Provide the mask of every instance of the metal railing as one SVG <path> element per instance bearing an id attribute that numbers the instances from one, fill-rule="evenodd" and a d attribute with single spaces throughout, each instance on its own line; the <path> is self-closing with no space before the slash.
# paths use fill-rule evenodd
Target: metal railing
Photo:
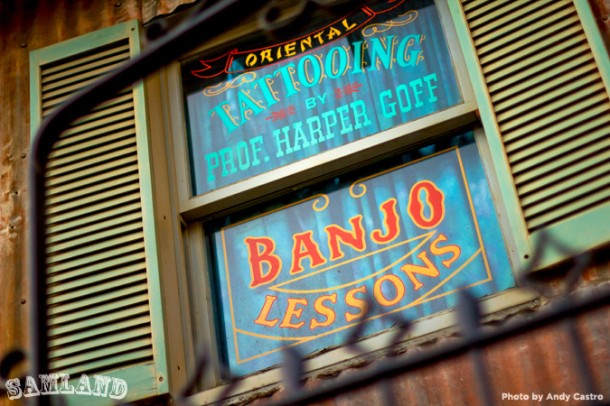
<path id="1" fill-rule="evenodd" d="M 29 374 L 35 376 L 48 370 L 48 333 L 46 323 L 47 272 L 45 239 L 46 233 L 46 200 L 45 177 L 49 154 L 62 133 L 69 125 L 99 104 L 112 97 L 118 89 L 122 89 L 149 75 L 212 37 L 211 33 L 222 32 L 227 29 L 227 20 L 238 24 L 245 18 L 258 10 L 262 10 L 261 24 L 269 31 L 287 29 L 292 24 L 298 24 L 310 6 L 341 10 L 360 2 L 347 0 L 302 0 L 299 12 L 287 21 L 279 18 L 282 10 L 272 2 L 266 5 L 262 2 L 247 0 L 202 1 L 179 26 L 169 30 L 160 23 L 149 28 L 148 33 L 153 42 L 144 52 L 86 89 L 68 101 L 43 122 L 32 144 L 30 180 L 30 248 L 32 257 L 29 272 L 32 323 L 30 327 Z M 293 349 L 286 351 L 286 361 L 282 367 L 287 396 L 272 403 L 276 405 L 294 405 L 318 402 L 377 382 L 381 383 L 385 406 L 396 404 L 387 383 L 390 378 L 455 357 L 468 355 L 474 367 L 480 401 L 485 405 L 496 404 L 482 349 L 494 344 L 555 323 L 562 323 L 569 336 L 570 349 L 564 349 L 572 353 L 583 390 L 592 393 L 599 393 L 585 354 L 583 343 L 575 324 L 575 316 L 610 305 L 610 286 L 606 285 L 593 294 L 583 297 L 572 295 L 582 272 L 590 261 L 590 254 L 572 256 L 575 264 L 567 275 L 564 295 L 529 319 L 511 323 L 489 330 L 481 329 L 481 314 L 478 303 L 466 290 L 461 293 L 457 309 L 460 330 L 463 337 L 458 342 L 441 344 L 429 351 L 401 357 L 390 357 L 375 361 L 368 367 L 345 378 L 339 377 L 323 387 L 304 390 L 301 385 L 304 374 L 304 357 Z M 24 351 L 16 350 L 4 356 L 0 362 L 0 397 L 6 394 L 5 383 L 17 365 L 27 359 Z M 203 356 L 197 362 L 197 370 L 174 402 L 183 405 L 190 404 L 189 397 L 194 391 L 204 370 L 208 367 L 207 358 Z M 397 318 L 393 344 L 386 350 L 391 352 L 409 330 L 411 323 L 407 320 Z M 359 341 L 364 325 L 354 328 L 351 338 L 346 344 L 355 354 L 366 357 L 366 350 L 360 347 Z M 241 381 L 236 378 L 231 380 L 219 396 L 218 403 L 230 398 Z M 533 287 L 543 296 L 545 290 L 530 283 L 530 272 L 526 269 L 520 278 L 520 286 Z M 564 251 L 569 250 L 553 241 L 543 239 L 543 244 L 536 248 L 536 255 L 551 246 Z M 40 396 L 28 399 L 37 404 L 51 403 L 50 397 Z"/>

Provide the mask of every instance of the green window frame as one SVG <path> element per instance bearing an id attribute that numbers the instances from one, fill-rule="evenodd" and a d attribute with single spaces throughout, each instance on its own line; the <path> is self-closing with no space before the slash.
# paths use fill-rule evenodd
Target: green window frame
<path id="1" fill-rule="evenodd" d="M 160 124 L 152 126 L 152 139 L 164 140 L 168 166 L 170 195 L 177 197 L 172 203 L 173 210 L 177 215 L 174 237 L 162 236 L 165 246 L 176 243 L 172 238 L 183 241 L 183 255 L 178 255 L 178 263 L 186 269 L 183 294 L 190 296 L 186 301 L 191 318 L 190 326 L 186 326 L 189 336 L 194 337 L 187 360 L 194 359 L 200 348 L 205 348 L 206 352 L 219 353 L 219 346 L 214 319 L 210 311 L 213 305 L 213 288 L 208 277 L 211 254 L 207 246 L 203 222 L 220 217 L 261 200 L 263 196 L 278 195 L 295 186 L 293 174 L 298 171 L 304 184 L 318 177 L 380 156 L 390 156 L 398 149 L 404 150 L 427 139 L 432 139 L 464 127 L 474 129 L 475 139 L 484 163 L 489 164 L 489 152 L 478 116 L 478 106 L 468 75 L 469 65 L 464 61 L 449 9 L 445 1 L 435 1 L 443 26 L 464 102 L 451 108 L 391 129 L 302 161 L 199 195 L 192 194 L 188 162 L 188 147 L 179 62 L 174 63 L 148 81 L 150 94 L 159 95 L 149 115 Z M 199 393 L 192 397 L 193 403 L 204 404 L 215 401 L 225 388 L 218 360 L 211 359 L 211 367 L 203 376 Z M 484 313 L 488 314 L 518 306 L 535 299 L 531 293 L 520 289 L 511 289 L 484 299 Z M 279 367 L 245 377 L 233 395 L 242 395 L 264 386 L 278 384 L 283 379 Z M 453 310 L 418 321 L 411 337 L 417 337 L 449 328 L 455 324 Z M 325 354 L 308 359 L 306 371 L 313 371 L 347 361 L 355 355 L 340 347 Z M 247 25 L 184 56 L 185 59 L 202 51 L 219 45 L 235 36 L 246 36 L 252 27 Z M 365 340 L 363 344 L 373 351 L 384 348 L 391 333 L 387 332 Z M 494 179 L 490 179 L 491 188 L 495 191 Z"/>

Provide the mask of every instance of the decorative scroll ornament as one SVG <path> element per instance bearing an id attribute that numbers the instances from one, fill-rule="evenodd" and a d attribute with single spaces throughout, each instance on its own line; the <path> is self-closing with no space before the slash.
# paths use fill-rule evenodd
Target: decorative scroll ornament
<path id="1" fill-rule="evenodd" d="M 362 29 L 362 35 L 365 37 L 370 37 L 377 34 L 385 32 L 389 30 L 394 27 L 403 26 L 408 24 L 416 20 L 418 16 L 418 12 L 415 10 L 411 10 L 407 12 L 398 16 L 398 18 L 381 23 L 370 24 Z"/>

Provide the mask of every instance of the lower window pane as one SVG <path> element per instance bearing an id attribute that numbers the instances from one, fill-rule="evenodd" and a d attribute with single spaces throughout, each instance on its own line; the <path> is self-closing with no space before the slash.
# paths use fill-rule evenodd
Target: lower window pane
<path id="1" fill-rule="evenodd" d="M 448 309 L 455 304 L 457 290 L 469 289 L 478 297 L 487 296 L 514 286 L 514 281 L 483 167 L 472 134 L 467 133 L 397 157 L 385 168 L 376 163 L 374 174 L 370 168 L 340 176 L 315 188 L 307 188 L 254 213 L 234 215 L 208 227 L 212 252 L 219 333 L 224 359 L 232 374 L 244 375 L 278 364 L 281 360 L 281 350 L 290 345 L 307 354 L 342 345 L 358 322 L 366 321 L 366 334 L 373 334 L 391 328 L 395 321 L 391 314 L 413 320 Z M 364 309 L 367 296 L 373 305 L 372 312 L 365 314 Z"/>

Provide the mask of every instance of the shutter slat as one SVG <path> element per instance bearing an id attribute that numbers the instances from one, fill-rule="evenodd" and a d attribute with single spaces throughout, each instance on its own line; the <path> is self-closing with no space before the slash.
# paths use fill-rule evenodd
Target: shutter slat
<path id="1" fill-rule="evenodd" d="M 586 125 L 591 120 L 595 123 L 608 117 L 608 106 L 600 105 L 589 110 L 583 111 L 579 116 L 573 116 L 540 130 L 536 133 L 524 137 L 505 146 L 506 150 L 509 154 L 509 161 L 513 162 L 517 162 L 521 160 L 562 142 L 571 139 L 574 134 L 580 134 L 581 125 Z"/>
<path id="2" fill-rule="evenodd" d="M 610 201 L 610 187 L 605 187 L 587 195 L 583 195 L 566 203 L 557 208 L 553 208 L 553 211 L 535 216 L 528 216 L 527 221 L 528 228 L 532 231 L 535 231 L 543 227 L 556 222 L 569 216 L 577 214 L 595 207 L 596 206 Z"/>
<path id="3" fill-rule="evenodd" d="M 464 10 L 469 12 L 468 13 L 471 18 L 471 20 L 475 25 L 478 21 L 478 17 L 487 15 L 494 10 L 501 7 L 510 6 L 515 4 L 514 0 L 488 0 L 483 2 L 479 1 L 469 2 L 464 2 Z"/>
<path id="4" fill-rule="evenodd" d="M 123 195 L 138 193 L 139 191 L 139 184 L 136 182 L 127 182 L 127 184 L 119 187 L 119 183 L 118 181 L 116 187 L 101 188 L 94 194 L 80 199 L 70 200 L 66 202 L 50 205 L 47 211 L 48 214 L 51 218 L 62 213 L 75 211 L 83 207 L 86 207 L 114 199 Z"/>
<path id="5" fill-rule="evenodd" d="M 96 323 L 96 328 L 87 328 L 62 334 L 61 335 L 50 332 L 50 337 L 49 341 L 50 347 L 64 346 L 74 342 L 82 341 L 94 337 L 104 336 L 108 334 L 125 329 L 132 326 L 148 325 L 150 322 L 150 317 L 146 316 L 140 316 L 130 317 L 126 319 L 104 324 L 103 322 Z M 148 309 L 144 307 L 141 312 L 145 313 Z"/>
<path id="6" fill-rule="evenodd" d="M 126 352 L 133 352 L 152 345 L 151 337 L 146 337 L 138 340 L 133 340 L 130 342 L 121 344 L 117 344 L 100 349 L 91 351 L 85 354 L 79 354 L 67 357 L 63 357 L 59 359 L 50 358 L 50 363 L 53 369 L 61 369 L 68 368 L 75 365 L 88 363 L 92 360 L 102 359 L 106 359 L 108 353 L 114 353 L 118 354 Z M 53 352 L 51 352 L 50 357 L 53 357 Z"/>
<path id="7" fill-rule="evenodd" d="M 83 267 L 94 265 L 99 262 L 115 258 L 118 256 L 131 254 L 135 252 L 143 252 L 144 248 L 144 244 L 140 241 L 134 243 L 122 246 L 112 251 L 101 252 L 94 255 L 90 255 L 86 257 L 82 257 L 69 261 L 64 261 L 60 263 L 50 264 L 48 267 L 50 273 L 60 272 L 77 269 Z"/>
<path id="8" fill-rule="evenodd" d="M 596 71 L 595 64 L 588 64 L 591 60 L 589 55 L 583 55 L 578 60 L 567 62 L 566 64 L 553 67 L 533 76 L 530 76 L 524 80 L 517 82 L 513 86 L 503 89 L 493 87 L 493 92 L 490 96 L 494 105 L 498 105 L 500 110 L 504 110 L 502 103 L 506 102 L 510 103 L 514 101 L 518 102 L 522 97 L 526 98 L 532 94 L 527 92 L 538 90 L 543 91 L 554 86 L 554 83 L 559 84 L 569 80 L 564 73 L 569 72 L 570 75 L 579 76 L 583 74 Z"/>
<path id="9" fill-rule="evenodd" d="M 505 16 L 490 24 L 489 28 L 481 28 L 471 31 L 475 45 L 479 48 L 491 42 L 504 39 L 508 37 L 514 37 L 514 34 L 524 27 L 530 26 L 537 20 L 548 14 L 557 12 L 566 6 L 566 1 L 555 0 L 550 2 L 540 9 L 541 5 L 539 1 L 526 3 L 516 10 L 516 13 Z M 527 16 L 527 18 L 519 18 L 523 16 Z"/>
<path id="10" fill-rule="evenodd" d="M 569 86 L 574 79 L 581 80 L 599 78 L 598 74 L 595 70 L 595 66 L 591 65 L 585 65 L 572 71 L 572 77 L 565 75 L 560 75 L 544 81 L 542 77 L 537 77 L 533 80 L 527 81 L 526 86 L 521 89 L 516 90 L 510 94 L 495 94 L 494 102 L 495 106 L 495 111 L 499 114 L 504 112 L 508 109 L 535 99 L 539 96 L 558 88 L 565 86 Z"/>
<path id="11" fill-rule="evenodd" d="M 571 179 L 572 182 L 578 182 L 579 179 L 578 174 L 590 167 L 600 165 L 596 170 L 605 173 L 610 166 L 610 151 L 606 150 L 602 152 L 598 150 L 593 154 L 588 157 L 584 156 L 587 160 L 580 160 L 575 163 L 569 164 L 569 160 L 574 156 L 578 156 L 578 154 L 572 154 L 563 160 L 559 160 L 553 168 L 545 168 L 546 172 L 543 177 L 536 180 L 528 179 L 520 181 L 519 177 L 516 177 L 516 183 L 519 194 L 523 196 L 524 205 L 526 202 L 526 196 L 530 193 L 540 191 L 543 193 L 553 193 L 553 188 L 548 185 L 560 184 L 563 179 Z M 534 178 L 536 171 L 531 171 L 534 173 L 527 175 Z M 593 174 L 587 173 L 587 177 Z"/>
<path id="12" fill-rule="evenodd" d="M 102 283 L 107 280 L 115 280 L 124 275 L 129 275 L 141 271 L 145 272 L 146 268 L 144 261 L 134 263 L 109 270 L 104 270 L 93 273 L 89 272 L 88 274 L 79 271 L 71 274 L 65 273 L 59 274 L 64 279 L 56 277 L 49 281 L 49 294 L 56 294 L 67 290 L 71 290 L 96 283 Z"/>
<path id="13" fill-rule="evenodd" d="M 549 78 L 549 68 L 556 66 L 560 66 L 563 71 L 568 70 L 585 63 L 593 61 L 593 57 L 588 51 L 588 47 L 583 41 L 584 35 L 579 38 L 575 38 L 569 43 L 570 47 L 566 50 L 566 44 L 559 44 L 538 53 L 532 57 L 524 60 L 518 61 L 513 64 L 508 64 L 492 73 L 485 76 L 491 92 L 496 92 L 511 86 L 536 75 L 545 75 Z"/>
<path id="14" fill-rule="evenodd" d="M 54 290 L 52 286 L 49 290 L 50 295 L 48 304 L 54 306 L 58 306 L 65 302 L 71 302 L 79 300 L 86 297 L 95 295 L 99 297 L 99 292 L 104 292 L 112 289 L 115 292 L 122 287 L 134 285 L 141 286 L 141 282 L 146 282 L 146 274 L 141 272 L 137 273 L 123 275 L 119 278 L 111 279 L 91 285 L 83 282 L 77 289 L 72 289 L 58 290 L 56 285 Z M 87 302 L 87 306 L 91 303 Z"/>
<path id="15" fill-rule="evenodd" d="M 43 107 L 48 102 L 53 100 L 59 97 L 63 97 L 75 94 L 80 90 L 92 84 L 99 79 L 100 75 L 97 75 L 88 79 L 60 89 L 43 94 Z M 106 73 L 113 71 L 110 68 Z M 116 64 L 115 68 L 121 65 L 120 64 Z"/>
<path id="16" fill-rule="evenodd" d="M 68 201 L 73 201 L 80 198 L 115 187 L 123 186 L 125 184 L 138 184 L 139 176 L 137 168 L 131 167 L 121 168 L 122 174 L 124 176 L 109 177 L 109 180 L 105 181 L 101 179 L 98 183 L 90 186 L 84 186 L 81 190 L 81 192 L 74 192 L 72 188 L 66 190 L 67 193 L 56 193 L 48 197 L 49 206 L 53 206 Z"/>
<path id="17" fill-rule="evenodd" d="M 69 58 L 64 60 L 60 63 L 55 62 L 50 66 L 44 68 L 41 76 L 43 81 L 48 81 L 53 80 L 54 76 L 59 74 L 57 72 L 72 72 L 71 69 L 78 66 L 86 66 L 97 60 L 102 60 L 118 53 L 130 55 L 129 45 L 127 40 L 117 42 L 115 46 L 110 47 L 107 49 L 102 49 L 90 54 L 78 55 L 73 58 Z"/>
<path id="18" fill-rule="evenodd" d="M 68 172 L 64 175 L 55 177 L 47 180 L 47 184 L 49 188 L 49 195 L 53 195 L 55 188 L 60 188 L 61 186 L 72 185 L 83 183 L 87 184 L 87 179 L 90 179 L 94 177 L 103 177 L 112 172 L 138 163 L 137 162 L 133 153 L 123 158 L 111 160 L 112 156 L 108 157 L 106 162 L 102 165 L 84 168 L 79 171 Z M 61 189 L 65 192 L 66 188 Z"/>
<path id="19" fill-rule="evenodd" d="M 610 129 L 606 127 L 602 127 L 595 131 L 587 133 L 568 142 L 559 144 L 557 148 L 549 149 L 547 148 L 528 159 L 512 166 L 515 182 L 519 184 L 542 175 L 545 173 L 556 170 L 575 161 L 585 158 L 607 148 L 610 144 Z M 585 148 L 581 148 L 584 144 Z"/>
<path id="20" fill-rule="evenodd" d="M 133 103 L 133 97 L 128 97 L 131 95 L 128 95 L 119 103 L 122 98 L 115 99 L 116 102 L 111 101 L 111 103 L 96 109 L 93 113 L 89 114 L 74 122 L 71 128 L 89 123 L 99 123 L 99 121 L 109 117 L 115 118 L 117 114 L 122 114 L 125 112 L 129 112 L 133 113 L 134 106 Z M 63 138 L 65 138 L 65 134 L 62 134 Z"/>
<path id="21" fill-rule="evenodd" d="M 68 99 L 73 95 L 68 94 L 51 100 L 47 100 L 43 102 L 41 100 L 42 106 L 42 118 L 46 117 L 59 105 Z M 129 90 L 124 90 L 118 93 L 117 94 L 117 98 L 126 93 L 132 93 L 131 89 L 127 89 Z M 101 104 L 99 108 L 106 104 L 111 103 L 113 99 L 108 101 Z M 97 108 L 92 110 L 95 111 Z M 78 120 L 75 122 L 78 123 Z M 131 97 L 133 96 L 128 96 Z"/>
<path id="22" fill-rule="evenodd" d="M 62 134 L 60 142 L 56 144 L 56 148 L 59 149 L 65 145 L 61 142 L 66 138 L 77 134 L 88 133 L 82 136 L 89 138 L 103 134 L 105 134 L 123 129 L 128 126 L 135 127 L 134 114 L 133 110 L 122 113 L 109 116 L 99 120 L 89 121 L 73 126 Z"/>
<path id="23" fill-rule="evenodd" d="M 138 339 L 145 337 L 149 337 L 151 334 L 150 326 L 138 327 L 131 326 L 131 328 L 123 332 L 117 332 L 98 338 L 91 338 L 83 343 L 74 342 L 69 346 L 62 346 L 60 345 L 56 347 L 51 343 L 51 355 L 54 357 L 61 357 L 81 352 L 88 352 L 95 348 L 99 348 L 108 346 L 131 340 Z"/>
<path id="24" fill-rule="evenodd" d="M 140 197 L 139 193 L 134 193 L 129 195 L 123 196 L 87 207 L 83 209 L 75 210 L 71 212 L 62 214 L 58 214 L 51 216 L 48 220 L 48 224 L 52 224 L 60 222 L 65 222 L 80 218 L 85 217 L 89 214 L 108 210 L 110 208 L 118 206 L 115 213 L 120 214 L 122 205 L 124 205 L 138 201 L 139 201 Z"/>
<path id="25" fill-rule="evenodd" d="M 49 264 L 65 261 L 76 258 L 88 256 L 98 252 L 106 252 L 115 247 L 120 247 L 139 240 L 143 239 L 143 232 L 137 232 L 104 241 L 103 243 L 99 243 L 93 244 L 83 249 L 61 253 L 56 253 L 49 257 Z"/>
<path id="26" fill-rule="evenodd" d="M 124 272 L 131 272 L 145 265 L 145 256 L 142 250 L 135 244 L 131 253 L 127 252 L 120 256 L 110 258 L 104 261 L 99 261 L 89 265 L 81 266 L 71 269 L 59 271 L 50 274 L 48 279 L 49 285 L 57 285 L 61 283 L 79 283 L 78 279 L 86 279 L 100 275 L 106 275 L 111 278 Z"/>
<path id="27" fill-rule="evenodd" d="M 120 207 L 120 211 L 114 208 L 110 208 L 91 213 L 85 217 L 77 217 L 74 219 L 61 222 L 50 223 L 47 228 L 49 236 L 55 237 L 61 233 L 69 233 L 76 232 L 77 229 L 93 225 L 120 217 L 120 216 L 135 212 L 141 213 L 141 205 L 139 201 L 129 204 L 125 204 Z"/>
<path id="28" fill-rule="evenodd" d="M 493 1 L 484 6 L 477 8 L 476 10 L 469 13 L 471 23 L 470 26 L 473 29 L 486 24 L 491 20 L 495 19 L 521 6 L 519 3 L 512 0 L 504 0 L 502 1 Z"/>
<path id="29" fill-rule="evenodd" d="M 519 38 L 509 43 L 499 43 L 501 45 L 480 47 L 479 52 L 481 65 L 487 66 L 494 61 L 505 59 L 507 56 L 512 59 L 518 59 L 531 52 L 532 49 L 540 49 L 540 44 L 544 43 L 548 44 L 550 39 L 555 41 L 583 30 L 578 24 L 578 16 L 569 10 L 562 10 L 559 14 L 565 14 L 553 17 L 549 17 L 540 22 L 540 27 L 527 27 L 519 36 Z M 564 16 L 568 18 L 560 19 Z"/>
<path id="30" fill-rule="evenodd" d="M 114 323 L 131 319 L 133 317 L 141 317 L 150 319 L 149 311 L 150 311 L 148 304 L 133 306 L 112 313 L 113 318 L 109 319 L 106 315 L 92 316 L 84 320 L 63 324 L 56 325 L 49 328 L 49 337 L 53 338 L 58 336 L 62 336 L 74 334 L 84 334 L 88 332 L 95 335 L 99 331 L 103 331 Z"/>
<path id="31" fill-rule="evenodd" d="M 541 95 L 540 99 L 536 103 L 516 108 L 512 111 L 498 116 L 498 122 L 503 133 L 508 133 L 516 128 L 523 127 L 523 124 L 535 121 L 557 114 L 564 114 L 571 105 L 575 105 L 582 100 L 589 100 L 602 102 L 606 99 L 604 83 L 600 81 L 589 83 L 579 84 L 574 80 L 574 86 L 579 86 L 575 89 L 570 89 L 570 86 L 564 89 L 558 89 L 556 93 L 552 93 L 545 95 Z M 595 94 L 601 95 L 596 100 L 590 97 Z"/>
<path id="32" fill-rule="evenodd" d="M 138 295 L 134 295 L 120 299 L 110 303 L 85 309 L 78 312 L 67 313 L 60 316 L 49 317 L 49 326 L 56 326 L 79 321 L 84 321 L 94 316 L 105 314 L 113 314 L 117 311 L 122 310 L 128 307 L 132 307 L 142 305 L 148 303 L 148 294 L 140 294 Z"/>
<path id="33" fill-rule="evenodd" d="M 487 7 L 492 6 L 497 2 L 499 3 L 506 2 L 506 0 L 462 0 L 464 10 L 474 14 L 481 9 L 485 9 L 485 11 L 488 11 Z"/>
<path id="34" fill-rule="evenodd" d="M 67 365 L 56 362 L 50 362 L 51 367 L 56 369 L 71 376 L 77 376 L 81 373 L 90 374 L 94 373 L 102 374 L 107 371 L 111 371 L 120 368 L 125 368 L 132 365 L 139 365 L 149 363 L 152 358 L 152 352 L 150 348 L 146 348 L 141 350 L 135 350 L 125 353 L 118 354 L 108 357 L 104 357 L 91 361 L 78 363 L 74 365 Z M 116 350 L 113 347 L 107 350 L 110 354 Z"/>
<path id="35" fill-rule="evenodd" d="M 528 194 L 521 199 L 527 217 L 547 210 L 564 202 L 572 200 L 579 196 L 585 190 L 589 189 L 594 190 L 606 186 L 610 186 L 610 182 L 608 178 L 604 178 L 610 171 L 610 161 L 605 165 L 592 168 L 588 171 L 552 184 L 544 189 L 532 194 Z M 529 208 L 535 204 L 535 208 Z"/>
<path id="36" fill-rule="evenodd" d="M 132 149 L 135 149 L 136 141 L 133 137 L 128 137 L 121 139 L 116 139 L 111 142 L 102 145 L 95 148 L 89 148 L 88 150 L 78 149 L 72 149 L 71 154 L 62 158 L 54 158 L 50 160 L 48 167 L 54 169 L 64 167 L 69 167 L 69 165 L 78 165 L 82 162 L 88 162 L 87 158 L 89 158 L 93 156 L 102 155 L 108 152 L 113 152 L 117 150 L 126 150 L 125 146 Z"/>
<path id="37" fill-rule="evenodd" d="M 63 71 L 59 74 L 45 77 L 42 81 L 42 91 L 47 95 L 51 94 L 56 89 L 65 89 L 75 85 L 79 85 L 92 77 L 98 77 L 113 71 L 122 63 L 129 59 L 129 54 L 120 54 L 99 60 L 95 63 L 87 65 L 80 66 L 70 70 Z"/>
<path id="38" fill-rule="evenodd" d="M 552 25 L 545 30 L 534 31 L 523 40 L 509 43 L 497 50 L 485 56 L 481 56 L 480 61 L 486 74 L 492 74 L 503 67 L 524 60 L 531 62 L 538 52 L 544 52 L 548 50 L 547 54 L 552 54 L 554 49 L 565 49 L 570 45 L 563 42 L 578 44 L 578 39 L 577 34 L 582 34 L 582 27 L 578 25 L 578 17 L 574 15 L 562 21 L 562 25 L 559 27 Z"/>
<path id="39" fill-rule="evenodd" d="M 88 311 L 93 311 L 97 313 L 105 312 L 107 308 L 117 309 L 116 304 L 122 300 L 131 300 L 131 298 L 136 298 L 141 297 L 146 294 L 147 289 L 146 284 L 141 284 L 133 286 L 120 287 L 110 292 L 105 292 L 86 299 L 77 300 L 69 303 L 56 305 L 48 308 L 48 316 L 54 318 L 60 318 L 64 315 L 68 316 L 77 314 L 79 318 Z"/>
<path id="40" fill-rule="evenodd" d="M 50 156 L 51 161 L 55 160 L 55 159 L 64 157 L 73 153 L 92 148 L 119 140 L 126 137 L 133 137 L 135 134 L 135 128 L 129 127 L 126 129 L 115 132 L 111 132 L 94 138 L 84 137 L 78 140 L 74 139 L 69 140 L 70 142 L 61 146 L 53 152 Z"/>
<path id="41" fill-rule="evenodd" d="M 142 228 L 142 222 L 134 222 L 132 223 L 119 223 L 119 225 L 101 232 L 92 232 L 83 236 L 77 240 L 73 239 L 63 243 L 50 244 L 47 250 L 47 254 L 50 255 L 66 250 L 75 249 L 84 245 L 93 243 L 100 240 L 107 240 L 126 233 L 138 231 Z"/>
<path id="42" fill-rule="evenodd" d="M 48 175 L 51 181 L 64 182 L 75 174 L 82 178 L 82 169 L 87 169 L 91 171 L 104 171 L 108 168 L 115 168 L 119 159 L 121 163 L 125 163 L 122 159 L 131 159 L 132 162 L 137 159 L 137 150 L 136 145 L 130 142 L 130 147 L 114 149 L 111 145 L 103 154 L 81 161 L 48 170 Z"/>
<path id="43" fill-rule="evenodd" d="M 540 119 L 536 122 L 521 127 L 508 133 L 504 134 L 504 141 L 507 143 L 525 136 L 535 131 L 543 130 L 546 128 L 563 119 L 574 117 L 573 115 L 578 112 L 592 108 L 599 104 L 604 103 L 605 108 L 608 108 L 608 95 L 604 92 L 591 95 L 591 96 L 572 105 L 565 106 L 563 110 L 549 115 Z"/>
<path id="44" fill-rule="evenodd" d="M 508 106 L 505 108 L 512 107 L 509 111 L 502 113 L 499 106 L 496 115 L 498 122 L 505 122 L 511 119 L 516 118 L 520 115 L 532 110 L 541 105 L 545 105 L 549 103 L 556 104 L 566 101 L 560 98 L 576 90 L 583 91 L 599 91 L 604 89 L 603 84 L 594 72 L 584 77 L 578 79 L 576 77 L 559 87 L 554 86 L 544 92 L 540 92 L 536 88 L 535 97 L 518 105 Z M 581 90 L 586 86 L 591 86 L 586 90 Z M 522 95 L 526 97 L 530 95 Z"/>
<path id="45" fill-rule="evenodd" d="M 129 161 L 127 165 L 118 167 L 117 169 L 107 170 L 96 174 L 91 171 L 91 176 L 85 177 L 81 177 L 75 180 L 71 179 L 63 184 L 57 185 L 47 191 L 47 196 L 52 205 L 56 198 L 61 200 L 60 196 L 73 195 L 75 190 L 82 190 L 86 192 L 92 189 L 98 184 L 102 184 L 109 180 L 116 179 L 122 175 L 130 178 L 133 174 L 138 173 L 138 167 L 137 162 Z"/>

